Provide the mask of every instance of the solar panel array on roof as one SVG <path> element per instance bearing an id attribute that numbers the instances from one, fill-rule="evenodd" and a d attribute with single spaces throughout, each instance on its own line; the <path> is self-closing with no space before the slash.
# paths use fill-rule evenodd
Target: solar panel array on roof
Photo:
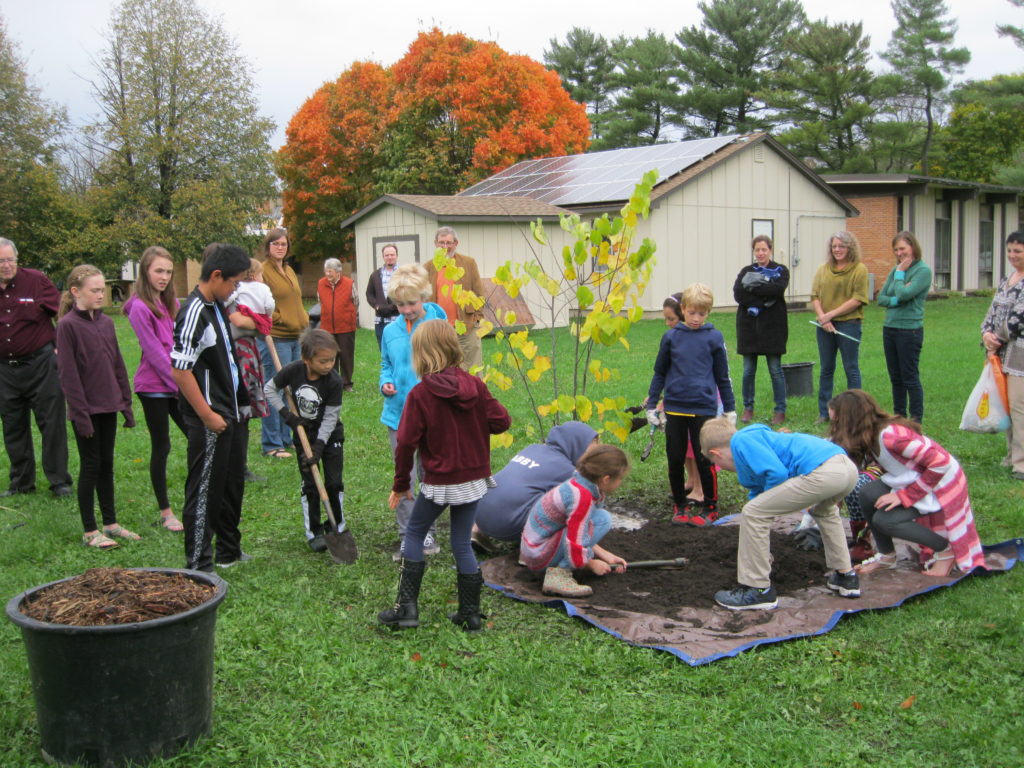
<path id="1" fill-rule="evenodd" d="M 471 196 L 489 195 L 524 196 L 555 205 L 576 205 L 627 200 L 644 173 L 657 168 L 661 182 L 708 157 L 739 137 L 732 135 L 666 144 L 534 160 L 523 161 L 472 186 L 459 194 Z"/>

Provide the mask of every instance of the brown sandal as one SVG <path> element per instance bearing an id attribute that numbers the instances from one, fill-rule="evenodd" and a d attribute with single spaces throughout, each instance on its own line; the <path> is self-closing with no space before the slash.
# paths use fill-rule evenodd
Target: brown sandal
<path id="1" fill-rule="evenodd" d="M 898 568 L 898 559 L 895 553 L 885 554 L 879 552 L 857 565 L 854 569 L 858 574 L 863 574 L 870 573 L 881 570 L 892 570 Z"/>
<path id="2" fill-rule="evenodd" d="M 103 550 L 111 549 L 119 547 L 119 543 L 108 537 L 98 530 L 91 533 L 84 533 L 82 539 L 83 545 Z"/>
<path id="3" fill-rule="evenodd" d="M 184 529 L 183 524 L 172 513 L 167 515 L 161 515 L 156 525 L 159 525 L 171 532 L 182 532 Z"/>
<path id="4" fill-rule="evenodd" d="M 111 537 L 122 538 L 128 540 L 136 541 L 141 540 L 142 537 L 138 534 L 123 527 L 116 523 L 115 525 L 108 527 L 104 525 L 103 532 L 106 536 Z"/>
<path id="5" fill-rule="evenodd" d="M 947 547 L 946 549 L 936 553 L 925 563 L 922 571 L 923 575 L 935 578 L 944 578 L 950 576 L 954 570 L 958 569 L 955 557 L 951 547 Z"/>

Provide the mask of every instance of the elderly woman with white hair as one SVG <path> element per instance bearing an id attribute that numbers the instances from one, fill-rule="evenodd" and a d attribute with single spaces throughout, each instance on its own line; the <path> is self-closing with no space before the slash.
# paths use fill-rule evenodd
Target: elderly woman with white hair
<path id="1" fill-rule="evenodd" d="M 339 349 L 336 365 L 346 392 L 353 389 L 354 352 L 355 348 L 355 332 L 358 326 L 357 314 L 358 298 L 354 281 L 343 274 L 341 262 L 335 258 L 325 260 L 324 267 L 325 276 L 319 280 L 317 291 L 321 309 L 320 328 L 332 335 Z"/>

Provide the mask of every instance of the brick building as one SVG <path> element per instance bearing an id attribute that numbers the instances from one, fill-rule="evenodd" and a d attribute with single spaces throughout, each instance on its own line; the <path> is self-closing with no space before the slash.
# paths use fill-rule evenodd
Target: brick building
<path id="1" fill-rule="evenodd" d="M 893 266 L 891 239 L 900 230 L 909 230 L 916 235 L 922 246 L 924 258 L 933 270 L 935 289 L 968 290 L 993 287 L 1007 273 L 1002 244 L 1009 233 L 1019 228 L 1019 205 L 1024 189 L 909 174 L 842 174 L 822 176 L 824 180 L 859 210 L 861 215 L 847 219 L 847 229 L 857 236 L 862 248 L 862 256 L 879 289 Z"/>

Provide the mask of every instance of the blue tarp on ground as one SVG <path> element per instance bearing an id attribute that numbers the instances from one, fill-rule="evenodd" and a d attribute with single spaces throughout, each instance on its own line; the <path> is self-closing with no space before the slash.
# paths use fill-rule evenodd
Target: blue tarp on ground
<path id="1" fill-rule="evenodd" d="M 1011 570 L 1024 553 L 1024 539 L 1018 538 L 984 547 L 987 570 L 979 568 L 970 574 L 954 573 L 950 578 L 938 579 L 922 575 L 913 563 L 902 561 L 899 569 L 862 575 L 862 597 L 854 600 L 839 597 L 822 585 L 803 589 L 789 595 L 780 595 L 778 608 L 772 611 L 731 611 L 721 608 L 683 608 L 670 615 L 654 615 L 601 607 L 599 592 L 588 598 L 569 600 L 542 595 L 538 581 L 525 581 L 513 555 L 491 559 L 481 566 L 488 585 L 511 598 L 557 607 L 632 645 L 666 651 L 693 667 L 733 656 L 760 645 L 823 634 L 833 629 L 844 616 L 862 611 L 892 608 L 900 605 L 909 598 L 952 586 L 965 578 Z M 735 515 L 720 521 L 725 524 L 736 523 Z"/>

